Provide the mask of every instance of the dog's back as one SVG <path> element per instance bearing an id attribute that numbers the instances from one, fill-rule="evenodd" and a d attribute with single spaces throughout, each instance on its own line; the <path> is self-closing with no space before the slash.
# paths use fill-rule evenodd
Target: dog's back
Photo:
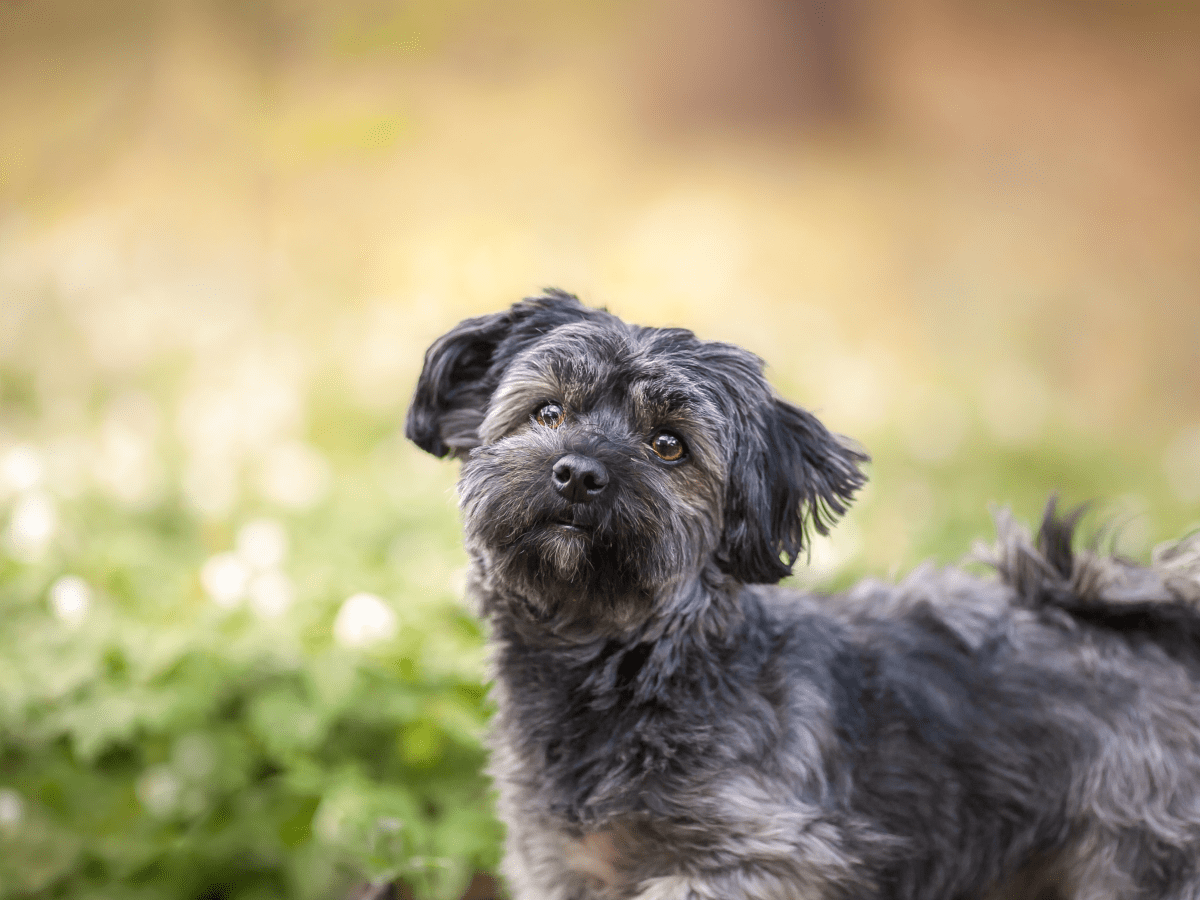
<path id="1" fill-rule="evenodd" d="M 959 569 L 921 568 L 897 585 L 867 580 L 828 607 L 845 606 L 855 664 L 843 667 L 843 692 L 862 701 L 839 717 L 854 780 L 849 805 L 902 839 L 901 850 L 889 861 L 885 853 L 874 877 L 885 898 L 979 897 L 987 885 L 1003 885 L 993 897 L 1194 898 L 1200 892 L 1200 659 L 1200 552 L 1195 538 L 1163 551 L 1149 568 L 1071 547 L 1077 516 L 1057 517 L 1050 508 L 1035 541 L 1001 518 L 998 550 L 992 557 L 999 579 L 979 579 Z"/>

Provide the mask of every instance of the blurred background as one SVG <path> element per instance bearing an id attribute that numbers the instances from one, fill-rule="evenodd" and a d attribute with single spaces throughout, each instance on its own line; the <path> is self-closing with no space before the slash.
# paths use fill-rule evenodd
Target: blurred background
<path id="1" fill-rule="evenodd" d="M 1 0 L 0 18 L 0 898 L 345 898 L 366 882 L 402 881 L 416 898 L 490 897 L 501 829 L 492 821 L 479 738 L 487 714 L 480 629 L 464 606 L 453 466 L 405 444 L 399 429 L 425 347 L 457 322 L 556 284 L 640 324 L 679 325 L 759 352 L 775 385 L 872 452 L 871 483 L 840 529 L 816 545 L 798 582 L 833 588 L 865 573 L 897 578 L 921 560 L 955 561 L 992 533 L 989 505 L 1004 504 L 1029 523 L 1054 491 L 1068 504 L 1092 500 L 1107 542 L 1136 559 L 1200 522 L 1200 12 L 1193 3 L 969 0 L 554 0 L 56 2 Z"/>

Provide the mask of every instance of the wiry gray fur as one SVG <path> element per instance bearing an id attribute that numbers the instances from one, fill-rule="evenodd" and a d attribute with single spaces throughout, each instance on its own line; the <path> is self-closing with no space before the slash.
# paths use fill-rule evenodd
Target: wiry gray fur
<path id="1" fill-rule="evenodd" d="M 497 314 L 466 321 L 430 347 L 406 426 L 407 435 L 429 452 L 463 458 L 460 494 L 471 566 L 470 592 L 491 627 L 496 703 L 491 763 L 509 836 L 504 869 L 516 900 L 968 900 L 1200 900 L 1200 538 L 1163 551 L 1148 568 L 1071 548 L 1074 519 L 1049 513 L 1035 542 L 1004 517 L 991 559 L 997 578 L 925 566 L 898 584 L 867 580 L 841 596 L 817 596 L 774 586 L 803 552 L 807 530 L 829 526 L 861 485 L 864 454 L 770 391 L 752 354 L 675 329 L 640 329 L 554 290 Z M 687 446 L 684 459 L 665 463 L 650 447 L 664 428 Z M 552 402 L 565 410 L 561 425 L 553 415 L 536 416 Z"/>

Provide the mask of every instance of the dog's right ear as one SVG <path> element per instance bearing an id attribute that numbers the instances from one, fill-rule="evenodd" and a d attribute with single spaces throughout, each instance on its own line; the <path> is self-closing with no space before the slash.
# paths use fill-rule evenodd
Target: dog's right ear
<path id="1" fill-rule="evenodd" d="M 509 361 L 521 350 L 559 325 L 604 313 L 584 306 L 572 294 L 549 288 L 543 295 L 522 300 L 506 311 L 465 320 L 434 343 L 426 353 L 423 366 L 405 422 L 405 436 L 432 455 L 463 457 L 480 444 L 478 429 L 485 416 L 490 399 Z"/>

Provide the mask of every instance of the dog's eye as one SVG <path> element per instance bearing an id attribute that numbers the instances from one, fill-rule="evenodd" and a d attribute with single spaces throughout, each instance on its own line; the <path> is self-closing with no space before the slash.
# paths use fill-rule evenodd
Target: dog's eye
<path id="1" fill-rule="evenodd" d="M 557 428 L 564 422 L 565 414 L 563 407 L 557 403 L 548 403 L 539 409 L 535 416 L 537 422 L 542 425 L 551 428 Z"/>
<path id="2" fill-rule="evenodd" d="M 685 456 L 686 448 L 682 440 L 676 435 L 667 431 L 661 431 L 654 435 L 650 442 L 650 447 L 657 456 L 665 461 L 672 462 L 680 461 Z"/>

